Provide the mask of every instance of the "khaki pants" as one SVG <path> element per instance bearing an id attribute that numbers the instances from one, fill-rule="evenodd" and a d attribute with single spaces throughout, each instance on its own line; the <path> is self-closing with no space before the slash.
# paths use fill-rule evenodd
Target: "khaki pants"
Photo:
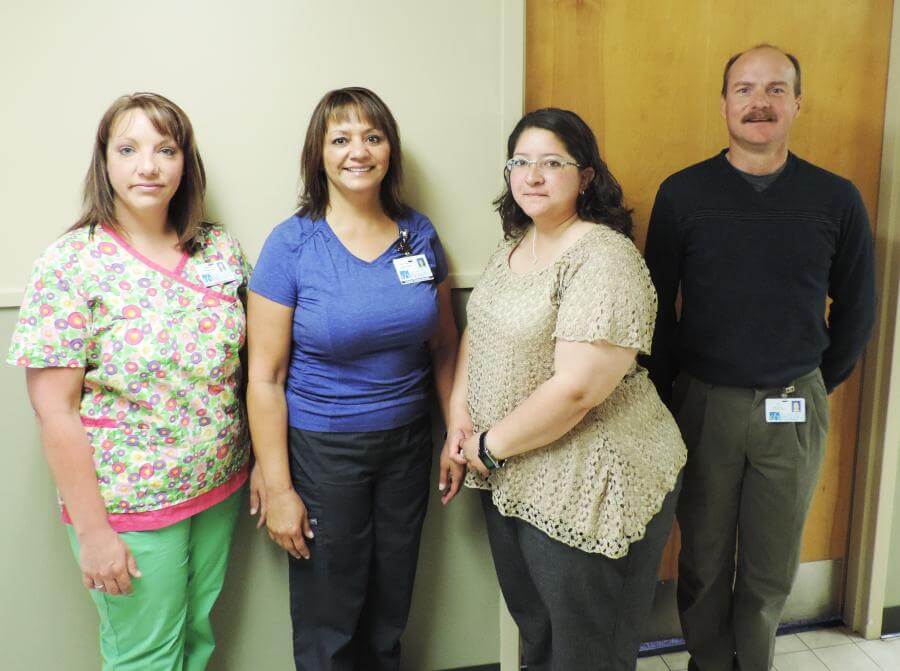
<path id="1" fill-rule="evenodd" d="M 792 382 L 796 390 L 789 395 L 806 399 L 806 423 L 769 424 L 765 420 L 765 398 L 779 398 L 783 389 L 749 389 L 707 384 L 684 373 L 676 380 L 672 406 L 689 451 L 677 513 L 682 535 L 682 548 L 679 560 L 678 604 L 683 631 L 691 658 L 690 671 L 769 671 L 772 662 L 776 629 L 799 565 L 801 535 L 826 446 L 828 419 L 827 397 L 820 372 L 816 370 Z"/>

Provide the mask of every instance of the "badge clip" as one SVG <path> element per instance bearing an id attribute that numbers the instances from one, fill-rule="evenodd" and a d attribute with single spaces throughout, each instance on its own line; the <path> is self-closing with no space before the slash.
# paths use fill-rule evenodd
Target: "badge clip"
<path id="1" fill-rule="evenodd" d="M 397 252 L 407 256 L 411 255 L 412 250 L 409 244 L 409 233 L 408 229 L 400 229 L 399 236 L 400 234 L 400 241 L 397 248 Z"/>

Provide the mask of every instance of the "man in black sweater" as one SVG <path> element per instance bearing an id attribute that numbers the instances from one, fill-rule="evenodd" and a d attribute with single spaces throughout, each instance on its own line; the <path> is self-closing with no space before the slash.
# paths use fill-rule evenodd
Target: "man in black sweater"
<path id="1" fill-rule="evenodd" d="M 800 107 L 800 67 L 795 57 L 765 44 L 732 57 L 724 71 L 721 108 L 729 133 L 728 149 L 663 181 L 652 210 L 645 255 L 660 301 L 651 357 L 644 361 L 662 398 L 668 402 L 679 423 L 689 450 L 678 514 L 682 535 L 678 591 L 679 612 L 694 671 L 768 671 L 772 664 L 776 628 L 797 571 L 802 530 L 825 450 L 828 421 L 827 394 L 848 377 L 872 330 L 875 310 L 872 238 L 863 202 L 853 184 L 788 152 L 789 131 Z M 681 315 L 676 317 L 676 296 L 681 289 Z M 826 296 L 834 300 L 826 320 Z"/>

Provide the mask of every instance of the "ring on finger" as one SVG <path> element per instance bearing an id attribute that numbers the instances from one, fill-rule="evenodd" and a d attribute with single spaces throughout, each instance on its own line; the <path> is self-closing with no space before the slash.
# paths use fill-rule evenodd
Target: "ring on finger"
<path id="1" fill-rule="evenodd" d="M 104 591 L 105 589 L 105 585 L 101 583 L 97 583 L 95 582 L 93 586 L 94 589 L 98 591 Z"/>

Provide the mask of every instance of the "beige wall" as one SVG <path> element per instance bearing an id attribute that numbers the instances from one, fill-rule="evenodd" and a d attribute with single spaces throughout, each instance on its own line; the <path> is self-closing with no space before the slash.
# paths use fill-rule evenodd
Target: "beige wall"
<path id="1" fill-rule="evenodd" d="M 291 213 L 296 196 L 298 150 L 312 106 L 327 89 L 352 84 L 366 85 L 380 93 L 397 117 L 403 139 L 409 201 L 432 218 L 447 248 L 456 282 L 471 284 L 501 233 L 489 203 L 500 189 L 505 136 L 522 111 L 522 0 L 365 1 L 267 0 L 255 3 L 228 0 L 160 1 L 140 4 L 98 0 L 82 2 L 6 0 L 0 6 L 0 125 L 4 132 L 0 179 L 0 206 L 6 243 L 0 247 L 0 347 L 5 353 L 32 260 L 75 218 L 95 127 L 104 109 L 117 95 L 134 90 L 157 90 L 184 107 L 194 123 L 209 178 L 208 213 L 236 233 L 253 259 L 270 228 Z M 1 366 L 0 395 L 7 478 L 0 507 L 3 548 L 0 565 L 0 667 L 6 671 L 57 669 L 84 671 L 98 668 L 96 614 L 83 588 L 56 512 L 53 486 L 45 466 L 24 389 L 22 370 Z M 426 524 L 410 623 L 404 642 L 406 669 L 420 671 L 498 661 L 499 598 L 476 498 L 471 492 L 443 511 L 434 491 Z M 239 529 L 224 594 L 214 615 L 220 643 L 212 669 L 274 671 L 291 669 L 285 557 L 244 519 Z"/>
<path id="2" fill-rule="evenodd" d="M 119 94 L 148 89 L 171 97 L 191 116 L 209 175 L 208 213 L 235 232 L 254 259 L 269 229 L 292 212 L 297 190 L 299 149 L 312 108 L 325 91 L 339 86 L 364 85 L 378 92 L 392 109 L 402 134 L 409 200 L 432 218 L 450 254 L 451 271 L 470 285 L 501 235 L 489 203 L 500 192 L 506 134 L 521 114 L 523 0 L 413 0 L 320 2 L 316 0 L 266 0 L 254 3 L 231 0 L 158 0 L 152 3 L 4 0 L 0 5 L 0 83 L 3 97 L 0 125 L 4 130 L 3 152 L 10 160 L 0 162 L 0 200 L 5 227 L 16 230 L 15 244 L 0 246 L 0 306 L 18 302 L 33 258 L 76 217 L 94 132 L 102 112 Z"/>

